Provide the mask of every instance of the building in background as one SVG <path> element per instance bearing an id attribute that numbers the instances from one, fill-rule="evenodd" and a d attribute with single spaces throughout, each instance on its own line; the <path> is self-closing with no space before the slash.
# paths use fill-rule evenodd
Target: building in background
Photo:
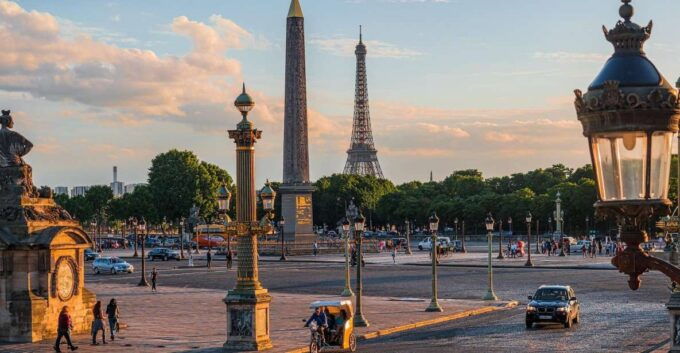
<path id="1" fill-rule="evenodd" d="M 117 166 L 113 166 L 113 181 L 110 185 L 114 197 L 121 197 L 124 193 L 124 186 L 123 182 L 118 181 L 117 176 Z"/>
<path id="2" fill-rule="evenodd" d="M 55 196 L 58 195 L 69 195 L 69 188 L 64 186 L 58 186 L 53 189 L 53 191 Z"/>
<path id="3" fill-rule="evenodd" d="M 93 186 L 76 186 L 71 189 L 71 197 L 84 196 L 85 196 L 86 192 Z"/>
<path id="4" fill-rule="evenodd" d="M 134 183 L 132 184 L 128 184 L 124 186 L 124 194 L 130 194 L 134 192 L 136 188 L 141 186 L 145 186 L 148 184 L 144 183 Z"/>

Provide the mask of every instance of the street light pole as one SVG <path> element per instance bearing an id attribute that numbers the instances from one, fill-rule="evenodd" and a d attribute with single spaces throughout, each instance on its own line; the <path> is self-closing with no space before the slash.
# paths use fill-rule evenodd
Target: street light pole
<path id="1" fill-rule="evenodd" d="M 491 213 L 489 213 L 485 221 L 485 225 L 487 230 L 488 236 L 488 287 L 487 292 L 483 299 L 490 301 L 495 301 L 499 299 L 495 294 L 493 288 L 493 278 L 492 255 L 492 234 L 494 227 L 494 220 L 491 215 Z"/>
<path id="2" fill-rule="evenodd" d="M 357 327 L 369 327 L 369 322 L 364 318 L 362 310 L 362 274 L 363 258 L 362 241 L 365 222 L 364 216 L 359 212 L 359 216 L 355 218 L 354 224 L 355 234 L 355 238 L 357 246 L 357 268 L 356 308 L 356 314 L 354 320 L 354 325 Z"/>
<path id="3" fill-rule="evenodd" d="M 344 239 L 345 261 L 345 286 L 343 291 L 341 294 L 342 297 L 353 297 L 354 295 L 351 289 L 350 276 L 350 271 L 349 248 L 350 226 L 349 221 L 346 216 L 342 222 L 342 227 Z"/>
<path id="4" fill-rule="evenodd" d="M 407 219 L 405 222 L 406 232 L 406 254 L 408 255 L 412 255 L 412 252 L 410 244 L 410 234 L 411 230 L 410 227 L 410 223 Z"/>
<path id="5" fill-rule="evenodd" d="M 499 252 L 497 258 L 498 259 L 503 259 L 505 258 L 503 254 L 502 234 L 503 230 L 503 225 L 502 218 L 499 222 Z M 509 222 L 511 222 L 511 218 L 509 218 Z"/>
<path id="6" fill-rule="evenodd" d="M 525 219 L 527 226 L 528 240 L 527 249 L 527 253 L 528 257 L 525 266 L 529 267 L 533 267 L 533 264 L 531 260 L 531 232 L 532 216 L 531 212 L 527 212 L 526 219 Z"/>
<path id="7" fill-rule="evenodd" d="M 137 286 L 144 286 L 148 287 L 149 285 L 146 278 L 145 267 L 145 232 L 147 229 L 146 221 L 143 217 L 138 224 L 135 219 L 135 224 L 137 227 L 137 231 L 142 233 L 142 237 L 141 260 L 142 260 L 141 265 L 141 279 Z"/>
<path id="8" fill-rule="evenodd" d="M 281 218 L 278 223 L 279 227 L 279 231 L 281 240 L 281 254 L 280 261 L 286 261 L 287 259 L 285 255 L 285 236 L 284 232 L 285 226 L 285 220 L 283 216 L 281 216 Z"/>
<path id="9" fill-rule="evenodd" d="M 442 312 L 443 310 L 438 302 L 437 287 L 437 262 L 438 250 L 437 252 L 438 243 L 437 230 L 438 232 L 439 219 L 434 212 L 429 219 L 429 224 L 432 235 L 432 244 L 431 248 L 432 254 L 432 295 L 430 305 L 426 308 L 425 312 Z"/>
<path id="10" fill-rule="evenodd" d="M 462 253 L 467 253 L 467 251 L 465 245 L 465 222 L 463 219 L 461 228 L 462 246 Z"/>

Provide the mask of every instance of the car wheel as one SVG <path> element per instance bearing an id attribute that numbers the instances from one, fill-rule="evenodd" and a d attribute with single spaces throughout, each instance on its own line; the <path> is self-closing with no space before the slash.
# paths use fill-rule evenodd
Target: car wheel
<path id="1" fill-rule="evenodd" d="M 163 261 L 168 261 L 168 257 L 166 256 L 164 256 Z"/>
<path id="2" fill-rule="evenodd" d="M 564 324 L 564 327 L 568 329 L 572 327 L 572 319 L 568 318 L 567 319 Z"/>
<path id="3" fill-rule="evenodd" d="M 423 251 L 423 247 L 419 245 L 418 248 L 420 251 Z"/>
<path id="4" fill-rule="evenodd" d="M 116 272 L 115 268 L 111 268 L 110 272 L 111 272 L 112 275 L 116 275 L 117 274 L 117 270 Z"/>
<path id="5" fill-rule="evenodd" d="M 99 268 L 95 267 L 94 269 L 94 273 L 98 275 L 99 273 L 100 275 L 100 271 Z"/>
<path id="6" fill-rule="evenodd" d="M 356 337 L 354 333 L 351 333 L 349 337 L 349 349 L 351 352 L 355 352 L 357 347 L 357 342 Z"/>

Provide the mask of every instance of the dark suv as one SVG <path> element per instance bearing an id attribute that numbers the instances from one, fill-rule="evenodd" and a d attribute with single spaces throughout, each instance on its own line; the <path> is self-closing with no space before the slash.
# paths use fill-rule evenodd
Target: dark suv
<path id="1" fill-rule="evenodd" d="M 526 313 L 526 328 L 532 328 L 534 323 L 559 323 L 563 324 L 565 328 L 570 328 L 572 324 L 580 322 L 580 305 L 575 296 L 574 290 L 570 286 L 554 285 L 546 285 L 539 287 L 534 296 L 527 297 L 530 301 L 527 306 Z"/>
<path id="2" fill-rule="evenodd" d="M 180 253 L 177 251 L 172 250 L 165 248 L 154 248 L 149 252 L 148 257 L 150 260 L 161 259 L 165 261 L 167 261 L 170 259 L 174 259 L 178 261 L 180 260 Z"/>

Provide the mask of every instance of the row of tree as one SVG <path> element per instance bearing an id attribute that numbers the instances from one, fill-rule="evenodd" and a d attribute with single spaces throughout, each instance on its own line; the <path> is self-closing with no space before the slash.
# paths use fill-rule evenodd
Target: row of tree
<path id="1" fill-rule="evenodd" d="M 195 154 L 189 151 L 170 150 L 155 157 L 152 161 L 148 177 L 148 185 L 137 186 L 132 193 L 126 194 L 119 198 L 114 198 L 111 188 L 107 186 L 94 186 L 88 190 L 84 196 L 69 197 L 65 195 L 59 195 L 54 199 L 73 216 L 86 225 L 94 222 L 98 225 L 106 224 L 110 226 L 119 227 L 130 218 L 144 219 L 151 225 L 159 225 L 178 226 L 181 218 L 188 218 L 190 209 L 195 205 L 200 209 L 199 216 L 208 221 L 217 217 L 217 188 L 224 182 L 233 193 L 233 181 L 230 175 L 222 168 L 198 159 Z"/>
<path id="2" fill-rule="evenodd" d="M 616 227 L 612 222 L 596 220 L 593 206 L 597 196 L 593 170 L 590 165 L 574 169 L 557 164 L 550 167 L 502 177 L 485 178 L 479 170 L 465 170 L 455 171 L 442 181 L 432 182 L 414 181 L 395 186 L 391 181 L 367 176 L 335 174 L 318 179 L 314 184 L 314 224 L 333 228 L 344 218 L 346 205 L 352 200 L 361 208 L 371 227 L 375 229 L 393 227 L 402 228 L 406 220 L 417 226 L 425 226 L 430 215 L 436 211 L 443 227 L 453 227 L 455 220 L 459 220 L 459 229 L 465 221 L 467 234 L 483 232 L 485 218 L 489 212 L 508 229 L 508 220 L 512 219 L 516 233 L 526 231 L 525 216 L 530 210 L 542 233 L 555 229 L 555 200 L 560 192 L 564 214 L 564 228 L 567 234 L 584 234 L 587 228 L 605 232 Z M 201 161 L 190 151 L 172 150 L 154 157 L 149 172 L 148 185 L 137 187 L 133 193 L 114 199 L 110 188 L 103 186 L 92 187 L 85 195 L 71 198 L 60 194 L 56 200 L 85 225 L 95 220 L 99 224 L 119 225 L 129 217 L 144 218 L 152 224 L 168 223 L 177 225 L 180 219 L 188 217 L 190 208 L 195 205 L 200 208 L 200 214 L 207 222 L 217 216 L 217 188 L 224 182 L 235 196 L 235 192 L 232 178 L 227 172 L 216 165 Z M 677 196 L 677 156 L 673 156 L 670 198 L 674 200 Z M 280 216 L 280 195 L 275 202 L 277 220 Z M 258 202 L 258 217 L 262 216 L 261 202 Z M 277 191 L 280 184 L 275 181 L 271 186 Z M 233 206 L 230 211 L 233 218 Z"/>

